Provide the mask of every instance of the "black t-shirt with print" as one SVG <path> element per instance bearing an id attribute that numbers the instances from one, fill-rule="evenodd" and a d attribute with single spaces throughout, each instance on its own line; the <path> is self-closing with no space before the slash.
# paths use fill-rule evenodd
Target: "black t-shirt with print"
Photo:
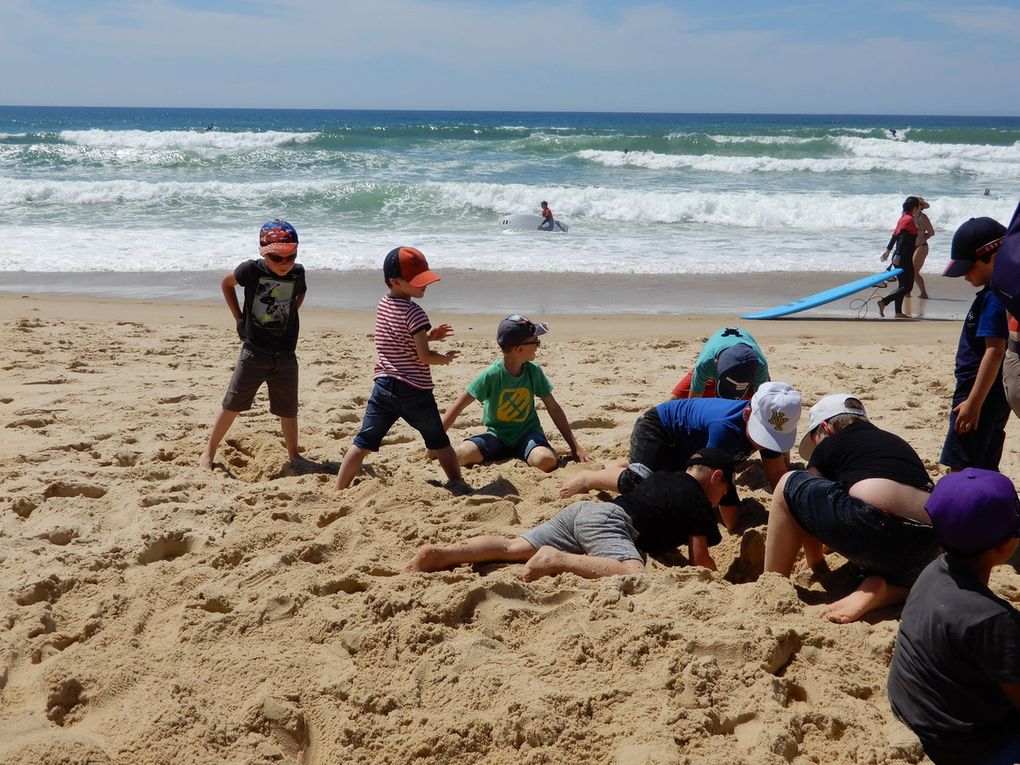
<path id="1" fill-rule="evenodd" d="M 238 324 L 238 332 L 245 343 L 259 350 L 288 353 L 295 352 L 299 330 L 297 298 L 307 291 L 304 267 L 296 263 L 286 276 L 279 276 L 271 272 L 262 259 L 246 261 L 237 266 L 233 275 L 245 292 L 241 320 Z"/>

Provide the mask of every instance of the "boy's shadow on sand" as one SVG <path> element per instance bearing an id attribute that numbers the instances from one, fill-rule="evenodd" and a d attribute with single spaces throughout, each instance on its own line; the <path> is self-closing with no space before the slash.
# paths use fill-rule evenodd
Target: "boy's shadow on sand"
<path id="1" fill-rule="evenodd" d="M 271 480 L 287 477 L 315 474 L 337 475 L 340 468 L 340 462 L 328 460 L 316 461 L 301 456 L 299 459 L 287 461 L 277 473 L 270 476 Z"/>

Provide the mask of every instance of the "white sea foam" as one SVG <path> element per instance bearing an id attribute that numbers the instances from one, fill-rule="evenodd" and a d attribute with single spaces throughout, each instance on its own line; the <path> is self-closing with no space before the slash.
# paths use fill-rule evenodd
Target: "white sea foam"
<path id="1" fill-rule="evenodd" d="M 116 131 L 94 129 L 90 130 L 66 130 L 59 133 L 59 138 L 65 142 L 81 146 L 108 148 L 149 149 L 147 150 L 174 149 L 194 150 L 211 149 L 228 152 L 247 151 L 255 149 L 281 146 L 292 143 L 305 143 L 316 139 L 320 134 L 316 132 L 306 133 L 273 131 L 257 132 L 189 131 L 152 131 L 132 130 Z"/>
<path id="2" fill-rule="evenodd" d="M 989 147 L 987 152 L 972 152 L 972 157 L 962 152 L 942 151 L 933 156 L 913 151 L 898 153 L 891 151 L 846 156 L 801 158 L 783 158 L 760 156 L 678 155 L 653 152 L 631 152 L 596 150 L 583 150 L 576 152 L 575 157 L 610 167 L 637 167 L 655 170 L 686 170 L 711 173 L 745 174 L 750 173 L 812 173 L 819 174 L 889 172 L 902 174 L 937 175 L 948 173 L 969 173 L 984 177 L 989 176 L 1000 179 L 1020 179 L 1020 165 L 1012 157 L 1016 150 L 1012 147 Z M 905 146 L 911 145 L 885 141 L 890 145 Z"/>

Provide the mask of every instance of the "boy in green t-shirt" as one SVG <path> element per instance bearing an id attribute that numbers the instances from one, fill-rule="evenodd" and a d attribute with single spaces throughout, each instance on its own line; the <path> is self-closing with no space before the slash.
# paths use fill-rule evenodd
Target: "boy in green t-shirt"
<path id="1" fill-rule="evenodd" d="M 525 317 L 515 314 L 501 321 L 497 331 L 497 341 L 503 352 L 503 358 L 494 362 L 476 378 L 446 411 L 442 419 L 444 428 L 448 430 L 462 411 L 475 399 L 483 401 L 483 422 L 488 428 L 487 432 L 468 438 L 455 448 L 460 465 L 464 466 L 516 456 L 544 472 L 552 472 L 558 465 L 557 454 L 544 435 L 534 404 L 536 396 L 541 399 L 554 423 L 566 441 L 575 459 L 580 462 L 589 461 L 586 452 L 577 443 L 564 412 L 553 396 L 551 384 L 534 358 L 541 343 L 539 337 L 548 331 L 548 325 L 533 323 Z"/>

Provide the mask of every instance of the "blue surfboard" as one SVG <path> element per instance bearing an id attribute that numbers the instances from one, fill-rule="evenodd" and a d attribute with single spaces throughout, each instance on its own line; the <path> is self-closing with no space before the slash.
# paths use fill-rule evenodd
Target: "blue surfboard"
<path id="1" fill-rule="evenodd" d="M 811 295 L 771 309 L 741 316 L 742 319 L 774 319 L 823 305 L 894 278 L 903 272 L 901 268 L 895 268 Z"/>

